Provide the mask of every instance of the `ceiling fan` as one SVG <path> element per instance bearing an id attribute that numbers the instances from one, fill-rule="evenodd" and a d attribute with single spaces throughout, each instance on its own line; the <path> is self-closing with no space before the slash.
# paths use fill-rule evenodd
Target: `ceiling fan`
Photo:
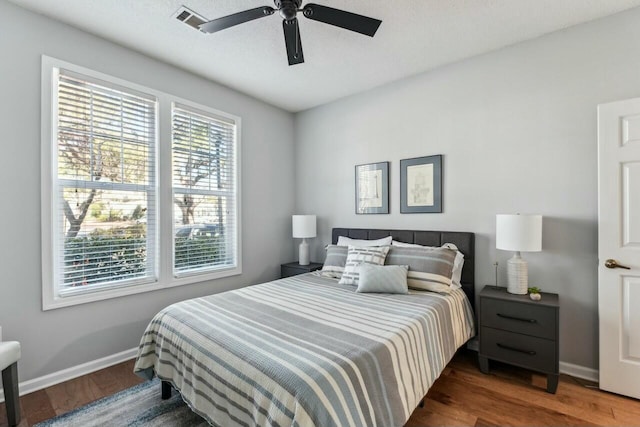
<path id="1" fill-rule="evenodd" d="M 223 17 L 199 25 L 200 30 L 206 33 L 212 33 L 240 24 L 264 17 L 272 15 L 277 11 L 283 19 L 283 25 L 285 41 L 289 65 L 304 63 L 304 59 L 297 17 L 297 13 L 301 12 L 306 18 L 332 25 L 373 37 L 382 21 L 342 10 L 316 4 L 308 3 L 301 9 L 302 0 L 273 0 L 277 9 L 267 6 L 251 9 Z"/>

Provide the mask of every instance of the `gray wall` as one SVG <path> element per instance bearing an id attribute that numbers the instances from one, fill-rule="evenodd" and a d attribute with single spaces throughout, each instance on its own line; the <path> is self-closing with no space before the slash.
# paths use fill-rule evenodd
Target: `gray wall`
<path id="1" fill-rule="evenodd" d="M 597 368 L 597 104 L 640 96 L 640 8 L 474 58 L 298 114 L 296 118 L 296 211 L 318 214 L 318 238 L 313 240 L 312 258 L 324 260 L 322 245 L 330 242 L 330 229 L 337 226 L 474 231 L 477 235 L 476 290 L 494 282 L 494 260 L 500 261 L 499 282 L 506 284 L 506 261 L 512 254 L 495 249 L 495 214 L 500 213 L 543 213 L 543 252 L 523 254 L 529 262 L 530 283 L 561 295 L 561 361 Z M 399 214 L 399 160 L 433 154 L 444 154 L 444 214 Z M 391 215 L 354 215 L 354 165 L 390 160 Z"/>
<path id="2" fill-rule="evenodd" d="M 640 95 L 640 10 L 635 10 L 484 55 L 293 116 L 272 106 L 0 0 L 0 147 L 0 271 L 0 322 L 5 340 L 18 339 L 22 342 L 21 381 L 34 378 L 134 347 L 149 319 L 160 309 L 172 302 L 276 278 L 280 263 L 295 259 L 295 246 L 281 243 L 290 239 L 290 213 L 317 213 L 319 237 L 312 241 L 315 260 L 323 261 L 322 245 L 330 240 L 331 226 L 466 230 L 477 232 L 476 287 L 494 282 L 492 262 L 500 261 L 500 283 L 506 282 L 504 263 L 511 254 L 495 250 L 495 214 L 515 212 L 544 214 L 544 252 L 527 254 L 531 283 L 561 294 L 561 360 L 588 367 L 597 367 L 597 211 L 596 104 Z M 230 278 L 45 312 L 41 312 L 40 181 L 40 57 L 42 53 L 176 95 L 238 115 L 243 119 L 243 275 Z M 399 215 L 399 159 L 432 154 L 444 154 L 444 214 Z M 391 160 L 391 215 L 354 215 L 354 164 Z"/>
<path id="3" fill-rule="evenodd" d="M 244 95 L 49 19 L 32 13 L 0 0 L 0 206 L 0 272 L 0 322 L 5 340 L 20 339 L 23 349 L 20 377 L 24 381 L 135 347 L 148 321 L 160 309 L 173 302 L 277 278 L 280 263 L 295 259 L 292 245 L 281 244 L 283 237 L 290 236 L 290 219 L 294 206 L 293 136 L 294 132 L 293 115 Z M 41 311 L 40 175 L 40 66 L 42 53 L 238 115 L 242 118 L 242 138 L 243 275 L 234 277 L 45 312 Z"/>

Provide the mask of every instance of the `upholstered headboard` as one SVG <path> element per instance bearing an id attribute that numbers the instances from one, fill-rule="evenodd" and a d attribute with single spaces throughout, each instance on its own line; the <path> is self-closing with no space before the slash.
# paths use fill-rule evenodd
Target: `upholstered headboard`
<path id="1" fill-rule="evenodd" d="M 336 244 L 339 236 L 344 236 L 356 239 L 365 239 L 369 240 L 382 238 L 391 235 L 393 239 L 401 242 L 417 244 L 428 246 L 440 246 L 445 243 L 454 243 L 464 255 L 464 263 L 461 280 L 462 286 L 472 306 L 475 307 L 475 286 L 474 273 L 475 237 L 474 233 L 468 232 L 432 231 L 400 230 L 372 229 L 346 228 L 334 228 L 332 231 L 332 243 Z"/>

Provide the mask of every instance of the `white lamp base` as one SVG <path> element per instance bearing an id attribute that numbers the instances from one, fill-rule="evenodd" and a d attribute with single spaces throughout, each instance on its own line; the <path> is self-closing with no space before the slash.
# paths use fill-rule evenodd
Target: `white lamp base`
<path id="1" fill-rule="evenodd" d="M 303 239 L 299 246 L 299 264 L 302 265 L 309 265 L 310 263 L 309 250 L 309 246 L 305 239 Z"/>
<path id="2" fill-rule="evenodd" d="M 526 261 L 521 258 L 520 252 L 517 252 L 507 263 L 507 284 L 508 282 L 507 291 L 510 293 L 524 295 L 528 293 L 528 265 Z"/>

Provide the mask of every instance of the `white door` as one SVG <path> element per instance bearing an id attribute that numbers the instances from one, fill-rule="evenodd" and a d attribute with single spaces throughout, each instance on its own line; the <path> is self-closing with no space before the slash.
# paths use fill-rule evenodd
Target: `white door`
<path id="1" fill-rule="evenodd" d="M 640 98 L 599 105 L 598 110 L 599 181 L 599 265 L 598 298 L 599 310 L 600 388 L 608 391 L 633 397 L 640 398 Z"/>

